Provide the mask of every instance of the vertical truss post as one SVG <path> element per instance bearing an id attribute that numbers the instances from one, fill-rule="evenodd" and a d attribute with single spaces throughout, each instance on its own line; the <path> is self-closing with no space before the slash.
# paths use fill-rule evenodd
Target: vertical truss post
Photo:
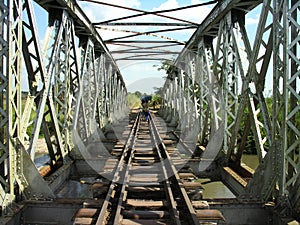
<path id="1" fill-rule="evenodd" d="M 238 157 L 238 151 L 242 151 L 242 149 L 238 149 L 237 144 L 239 138 L 240 140 L 239 133 L 243 117 L 245 119 L 245 107 L 248 99 L 249 91 L 249 83 L 250 77 L 246 77 L 247 72 L 247 68 L 249 64 L 248 60 L 251 56 L 251 50 L 247 35 L 246 36 L 244 25 L 245 14 L 241 12 L 236 10 L 231 13 L 231 17 L 232 21 L 237 21 L 232 24 L 229 31 L 232 54 L 232 67 L 234 67 L 232 71 L 234 78 L 232 78 L 234 81 L 233 88 L 235 92 L 230 94 L 234 96 L 234 104 L 232 112 L 235 113 L 231 131 L 231 136 L 228 147 L 229 151 L 227 155 L 228 159 L 233 160 L 240 162 L 240 157 Z M 247 122 L 244 126 L 245 132 L 247 129 Z M 239 83 L 242 82 L 242 84 Z"/>
<path id="2" fill-rule="evenodd" d="M 214 72 L 215 76 L 219 78 L 222 84 L 222 87 L 225 104 L 224 119 L 225 128 L 224 133 L 224 142 L 223 149 L 229 158 L 234 149 L 230 149 L 229 146 L 230 141 L 233 137 L 232 130 L 237 118 L 238 96 L 238 81 L 239 73 L 237 61 L 238 59 L 234 47 L 232 35 L 233 24 L 231 15 L 230 11 L 221 22 L 219 29 L 218 36 L 216 52 L 216 58 L 214 66 Z"/>
<path id="3" fill-rule="evenodd" d="M 121 113 L 120 109 L 122 105 L 120 95 L 119 97 L 120 92 L 121 94 L 120 81 L 118 77 L 118 73 L 116 71 L 115 84 L 115 88 L 116 86 L 115 93 L 115 113 L 114 111 L 115 116 L 115 120 L 116 120 L 120 119 L 121 115 Z"/>
<path id="4" fill-rule="evenodd" d="M 1 71 L 0 72 L 0 116 L 1 120 L 0 125 L 0 173 L 0 185 L 1 205 L 3 208 L 2 214 L 6 214 L 9 210 L 9 206 L 15 198 L 14 187 L 14 170 L 15 172 L 14 163 L 13 157 L 17 154 L 13 154 L 13 145 L 10 139 L 10 137 L 13 125 L 13 115 L 11 114 L 12 108 L 11 98 L 12 92 L 12 80 L 13 72 L 11 68 L 11 61 L 14 57 L 14 37 L 12 35 L 15 29 L 23 25 L 18 21 L 14 22 L 13 11 L 15 2 L 8 1 L 1 1 L 0 5 L 1 15 L 1 21 L 0 28 L 1 32 L 0 67 Z M 18 73 L 21 71 L 14 71 Z"/>
<path id="5" fill-rule="evenodd" d="M 17 156 L 16 147 L 12 139 L 19 138 L 21 131 L 22 101 L 21 76 L 22 64 L 22 1 L 20 0 L 18 1 L 9 1 L 9 15 L 8 20 L 9 24 L 8 31 L 9 35 L 8 40 L 8 60 L 5 65 L 8 66 L 8 86 L 6 90 L 8 93 L 7 98 L 8 126 L 7 140 L 8 154 L 8 161 L 9 169 L 8 167 L 9 192 L 11 195 L 15 195 L 14 191 L 17 174 Z"/>
<path id="6" fill-rule="evenodd" d="M 169 121 L 170 123 L 173 118 L 174 108 L 174 104 L 175 100 L 174 98 L 175 94 L 174 89 L 174 81 L 173 76 L 171 82 L 170 80 L 169 89 L 169 114 L 167 119 L 168 123 Z"/>
<path id="7" fill-rule="evenodd" d="M 102 97 L 102 68 L 100 67 L 104 66 L 102 64 L 102 54 L 98 54 L 98 57 L 96 57 L 95 67 L 96 71 L 97 79 L 97 85 L 96 89 L 97 93 L 97 97 L 95 100 L 95 106 L 94 117 L 97 123 L 99 128 L 101 128 L 101 113 L 99 112 L 103 111 L 101 109 L 101 102 L 100 104 Z"/>
<path id="8" fill-rule="evenodd" d="M 110 82 L 110 114 L 111 114 L 110 118 L 110 122 L 114 122 L 114 117 L 115 101 L 115 89 L 116 73 L 115 69 L 112 65 L 112 72 Z"/>
<path id="9" fill-rule="evenodd" d="M 249 65 L 246 76 L 243 82 L 242 91 L 253 82 L 254 82 L 256 93 L 252 94 L 251 91 L 245 96 L 247 99 L 249 111 L 249 115 L 246 119 L 246 125 L 252 121 L 252 129 L 255 138 L 256 148 L 259 158 L 260 163 L 252 179 L 248 183 L 246 187 L 239 196 L 239 199 L 245 201 L 254 200 L 264 202 L 268 200 L 276 188 L 277 173 L 276 166 L 278 152 L 281 144 L 273 142 L 270 136 L 270 126 L 269 112 L 267 108 L 263 92 L 265 88 L 265 80 L 271 57 L 274 48 L 273 45 L 273 33 L 272 24 L 267 20 L 268 15 L 272 15 L 273 11 L 269 0 L 265 0 L 262 5 L 262 9 L 255 39 L 256 41 L 252 52 L 249 46 L 248 41 L 244 41 L 247 53 L 249 56 Z M 269 147 L 267 155 L 266 152 L 267 144 Z M 249 130 L 245 126 L 245 130 L 249 133 Z M 244 29 L 240 30 L 244 33 Z M 242 35 L 246 38 L 245 34 Z"/>
<path id="10" fill-rule="evenodd" d="M 164 90 L 165 88 L 164 96 L 165 112 L 165 117 L 163 117 L 167 120 L 170 115 L 171 112 L 170 108 L 171 110 L 171 102 L 170 85 L 171 81 L 169 80 L 170 78 L 167 78 L 167 80 Z M 167 76 L 169 77 L 169 75 Z"/>
<path id="11" fill-rule="evenodd" d="M 127 110 L 127 113 L 129 109 L 128 105 L 127 96 L 127 90 L 125 86 L 124 85 L 123 83 L 122 86 L 122 90 L 123 104 L 123 109 Z"/>
<path id="12" fill-rule="evenodd" d="M 178 114 L 179 120 L 182 120 L 184 114 L 183 109 L 183 89 L 182 85 L 183 81 L 182 82 L 183 78 L 182 75 L 181 70 L 177 70 L 176 73 L 177 83 L 176 81 L 177 85 L 178 97 L 177 101 L 178 103 L 177 108 L 178 106 Z"/>
<path id="13" fill-rule="evenodd" d="M 175 71 L 173 72 L 174 74 L 174 78 L 173 76 L 175 86 L 174 87 L 175 91 L 174 89 L 175 94 L 174 105 L 175 115 L 172 120 L 171 124 L 174 125 L 178 125 L 178 121 L 180 113 L 180 96 L 181 92 L 180 94 L 179 89 L 178 79 L 179 79 Z"/>
<path id="14" fill-rule="evenodd" d="M 300 206 L 299 185 L 297 188 L 297 179 L 299 183 L 300 159 L 299 160 L 300 145 L 300 106 L 299 108 L 300 100 L 300 75 L 299 71 L 300 61 L 300 54 L 299 27 L 300 5 L 299 1 L 292 0 L 288 4 L 284 4 L 284 14 L 287 18 L 283 18 L 285 28 L 286 38 L 284 51 L 284 55 L 286 55 L 286 60 L 288 69 L 287 72 L 285 86 L 286 91 L 285 102 L 285 120 L 287 124 L 286 128 L 287 130 L 287 138 L 285 146 L 286 146 L 285 153 L 286 160 L 288 164 L 287 179 L 285 185 L 285 189 L 289 190 L 289 196 L 294 198 L 290 198 L 294 207 L 297 202 Z"/>
<path id="15" fill-rule="evenodd" d="M 285 43 L 288 39 L 284 36 L 288 34 L 283 30 L 287 28 L 282 20 L 282 16 L 285 17 L 283 10 L 283 1 L 274 0 L 273 3 L 274 14 L 273 19 L 273 52 L 273 102 L 273 114 L 272 116 L 273 120 L 272 139 L 275 140 L 279 138 L 282 142 L 282 150 L 285 155 L 287 136 L 285 119 L 285 101 L 287 96 L 285 86 L 288 73 L 287 62 L 287 55 L 280 51 L 281 48 L 286 47 L 287 43 Z M 287 192 L 285 184 L 286 178 L 286 157 L 284 154 L 280 161 L 279 170 L 280 171 L 279 178 L 280 196 L 287 196 Z"/>
<path id="16" fill-rule="evenodd" d="M 167 100 L 168 94 L 167 96 L 168 88 L 168 84 L 169 82 L 167 77 L 165 84 L 164 82 L 164 84 L 162 94 L 162 108 L 161 106 L 162 110 L 161 109 L 162 116 L 165 120 L 167 116 L 168 107 L 167 109 Z"/>
<path id="17" fill-rule="evenodd" d="M 188 107 L 187 96 L 187 75 L 183 68 L 182 70 L 181 68 L 180 72 L 181 76 L 182 94 L 182 122 L 183 120 L 182 125 L 183 125 L 182 129 L 184 130 L 186 128 L 187 124 L 187 119 L 188 121 L 187 114 L 188 110 L 187 105 Z M 182 67 L 185 68 L 185 64 L 184 62 Z"/>
<path id="18" fill-rule="evenodd" d="M 93 77 L 94 85 L 92 95 L 92 108 L 93 128 L 93 132 L 96 132 L 96 129 L 101 127 L 99 122 L 98 119 L 97 110 L 98 112 L 98 103 L 100 95 L 100 78 L 101 80 L 100 68 L 99 68 L 101 65 L 99 61 L 100 61 L 100 59 L 99 55 L 95 53 L 94 60 L 94 79 Z"/>
<path id="19" fill-rule="evenodd" d="M 299 1 L 290 0 L 278 1 L 273 1 L 275 14 L 273 23 L 274 27 L 274 81 L 273 94 L 274 98 L 273 111 L 273 124 L 277 125 L 273 130 L 272 134 L 273 138 L 282 140 L 282 143 L 284 156 L 281 162 L 281 170 L 279 186 L 280 188 L 280 195 L 284 198 L 288 197 L 293 208 L 296 204 L 300 205 L 299 187 L 295 186 L 299 183 L 299 177 L 300 163 L 299 159 L 300 139 L 300 133 L 299 126 L 300 122 L 299 113 L 300 110 L 299 105 L 300 100 L 299 81 L 300 77 L 299 68 L 300 63 L 299 50 L 299 9 L 300 5 Z"/>
<path id="20" fill-rule="evenodd" d="M 116 86 L 117 86 L 115 94 L 116 94 L 116 101 L 115 106 L 116 104 L 116 109 L 114 110 L 116 110 L 115 114 L 116 120 L 118 120 L 124 115 L 121 115 L 126 113 L 125 108 L 123 108 L 123 101 L 124 99 L 122 97 L 122 92 L 123 92 L 121 84 L 121 81 L 118 76 L 116 82 L 117 83 Z"/>
<path id="21" fill-rule="evenodd" d="M 42 126 L 44 136 L 46 140 L 48 149 L 52 164 L 63 159 L 62 158 L 66 155 L 67 145 L 65 141 L 69 124 L 71 97 L 73 101 L 73 97 L 70 93 L 75 87 L 77 82 L 70 70 L 77 67 L 76 56 L 74 56 L 74 31 L 69 24 L 69 20 L 65 12 L 62 15 L 61 22 L 56 21 L 50 25 L 54 27 L 49 29 L 46 43 L 49 44 L 49 48 L 45 48 L 46 63 L 43 63 L 41 52 L 39 48 L 39 44 L 35 35 L 36 31 L 32 16 L 33 12 L 29 3 L 28 11 L 29 23 L 26 28 L 34 27 L 31 31 L 33 35 L 36 50 L 35 57 L 29 58 L 35 54 L 31 53 L 29 45 L 32 39 L 24 35 L 28 41 L 23 44 L 28 48 L 24 48 L 25 61 L 29 76 L 30 75 L 28 79 L 34 81 L 30 87 L 30 93 L 36 95 L 35 101 L 37 105 L 37 118 L 34 122 L 33 136 L 28 150 L 33 160 L 40 132 Z M 36 91 L 36 86 L 39 81 L 31 74 L 37 74 L 40 73 L 40 79 L 44 84 L 43 89 L 39 92 Z M 39 65 L 35 71 L 30 71 L 35 68 L 34 61 L 37 57 Z M 54 132 L 51 134 L 49 130 L 49 126 Z M 46 109 L 46 103 L 49 108 Z M 64 32 L 65 37 L 62 36 Z M 50 82 L 53 81 L 55 85 Z M 43 67 L 47 64 L 46 68 Z M 52 32 L 54 30 L 54 36 Z"/>
<path id="22" fill-rule="evenodd" d="M 104 125 L 105 121 L 104 122 L 105 114 L 105 98 L 104 100 L 105 94 L 105 82 L 104 84 L 105 78 L 105 57 L 103 53 L 101 53 L 101 54 L 98 61 L 99 65 L 98 66 L 99 72 L 98 70 L 99 76 L 99 84 L 98 89 L 99 87 L 99 93 L 97 109 L 98 121 L 99 126 L 101 129 Z"/>
<path id="23" fill-rule="evenodd" d="M 250 84 L 253 78 L 252 74 L 250 74 L 248 70 L 249 66 L 249 61 L 252 56 L 252 51 L 248 36 L 246 31 L 245 24 L 245 13 L 241 11 L 235 10 L 232 16 L 234 16 L 237 21 L 235 25 L 236 29 L 236 32 L 233 32 L 233 38 L 235 39 L 234 43 L 235 49 L 237 53 L 239 65 L 241 73 L 241 79 L 242 81 L 240 98 L 239 105 L 237 113 L 238 116 L 233 130 L 233 136 L 238 138 L 238 132 L 242 125 L 241 124 L 244 115 L 245 120 L 244 124 L 244 129 L 242 137 L 235 156 L 231 157 L 231 161 L 234 158 L 236 164 L 240 164 L 242 155 L 246 145 L 247 139 L 249 135 L 251 128 L 251 118 L 250 114 L 245 113 L 246 108 L 249 101 L 250 89 Z M 234 149 L 235 144 L 237 139 L 232 139 L 230 143 L 230 149 Z M 244 48 L 244 51 L 240 50 Z"/>
<path id="24" fill-rule="evenodd" d="M 178 125 L 179 130 L 183 130 L 185 129 L 186 119 L 187 108 L 186 105 L 187 105 L 186 98 L 185 79 L 186 72 L 185 74 L 184 69 L 185 64 L 184 63 L 180 63 L 180 66 L 178 66 L 178 79 L 179 83 L 177 83 L 177 84 L 173 81 L 176 86 L 178 85 L 180 93 L 179 95 L 180 99 L 178 99 L 179 103 L 180 110 L 179 111 L 180 115 L 179 116 L 181 123 L 179 124 Z"/>
<path id="25" fill-rule="evenodd" d="M 109 64 L 108 65 L 107 61 L 105 57 L 104 67 L 103 82 L 103 113 L 104 113 L 103 118 L 103 124 L 106 124 L 108 119 L 108 101 L 107 103 L 108 97 L 108 82 Z"/>
<path id="26" fill-rule="evenodd" d="M 254 81 L 256 94 L 250 97 L 250 101 L 248 105 L 252 120 L 255 125 L 252 129 L 253 129 L 255 139 L 256 147 L 258 154 L 261 163 L 266 153 L 267 147 L 272 145 L 270 116 L 268 111 L 263 93 L 265 85 L 265 80 L 267 73 L 268 68 L 273 50 L 273 33 L 272 24 L 268 24 L 267 18 L 270 13 L 271 15 L 273 11 L 272 9 L 270 0 L 263 1 L 262 9 L 258 26 L 255 39 L 257 43 L 254 45 L 249 64 L 248 72 L 249 82 Z M 264 35 L 269 38 L 266 40 L 264 39 Z M 253 98 L 253 105 L 251 102 Z"/>
<path id="27" fill-rule="evenodd" d="M 82 55 L 83 59 L 82 60 L 80 80 L 80 86 L 77 103 L 74 121 L 74 128 L 78 130 L 79 135 L 84 142 L 88 141 L 90 136 L 93 132 L 93 128 L 94 120 L 93 113 L 95 106 L 93 99 L 94 99 L 96 91 L 95 82 L 96 77 L 95 74 L 95 68 L 94 45 L 92 41 L 88 38 L 83 47 Z"/>
<path id="28" fill-rule="evenodd" d="M 122 90 L 119 92 L 118 93 L 120 99 L 121 97 L 121 106 L 120 110 L 122 114 L 128 113 L 128 108 L 129 110 L 128 106 L 127 95 L 127 90 L 123 82 L 120 78 L 119 76 L 120 89 Z"/>
<path id="29" fill-rule="evenodd" d="M 76 104 L 76 99 L 75 97 L 78 91 L 79 81 L 79 71 L 77 58 L 76 54 L 75 34 L 73 21 L 69 18 L 65 10 L 62 15 L 65 19 L 61 20 L 64 21 L 63 26 L 64 31 L 60 41 L 60 46 L 56 65 L 54 75 L 54 87 L 53 99 L 56 110 L 56 113 L 59 129 L 61 133 L 61 142 L 63 147 L 61 155 L 64 158 L 67 154 L 69 149 L 71 149 L 70 128 L 73 122 L 72 113 Z"/>
<path id="30" fill-rule="evenodd" d="M 118 111 L 117 113 L 117 96 L 118 86 L 117 77 L 117 73 L 115 70 L 112 77 L 112 106 L 112 122 L 116 122 L 114 121 L 116 120 L 118 116 L 117 115 Z"/>
<path id="31" fill-rule="evenodd" d="M 166 114 L 166 118 L 165 116 L 167 122 L 171 121 L 172 113 L 172 79 L 174 78 L 169 77 L 168 83 L 166 87 L 167 88 L 166 95 L 166 105 L 167 109 Z"/>
<path id="32" fill-rule="evenodd" d="M 191 93 L 190 88 L 190 67 L 189 62 L 185 62 L 184 65 L 185 65 L 184 70 L 184 87 L 185 105 L 185 112 L 186 112 L 185 116 L 186 122 L 185 126 L 187 129 L 189 128 L 191 123 L 190 100 Z"/>
<path id="33" fill-rule="evenodd" d="M 9 144 L 10 144 L 8 132 L 9 125 L 8 123 L 9 119 L 8 106 L 7 102 L 9 97 L 8 93 L 8 69 L 6 65 L 9 59 L 8 54 L 9 42 L 8 38 L 10 33 L 4 30 L 8 30 L 8 26 L 9 22 L 8 18 L 9 14 L 8 6 L 5 1 L 1 1 L 0 6 L 1 17 L 0 24 L 0 41 L 1 45 L 0 50 L 0 122 L 0 182 L 0 195 L 2 200 L 1 205 L 6 212 L 6 207 L 9 203 L 6 193 L 10 192 L 9 183 L 7 178 L 8 172 L 8 166 Z"/>
<path id="34" fill-rule="evenodd" d="M 112 69 L 112 65 L 110 64 L 108 64 L 107 72 L 106 77 L 106 96 L 105 101 L 106 99 L 106 104 L 107 118 L 110 123 L 111 119 L 111 89 L 111 85 Z"/>
<path id="35" fill-rule="evenodd" d="M 250 100 L 250 110 L 252 114 L 252 118 L 256 126 L 253 127 L 260 157 L 266 163 L 261 163 L 245 189 L 244 195 L 248 196 L 255 193 L 257 200 L 267 201 L 276 188 L 276 182 L 278 182 L 279 192 L 278 204 L 282 206 L 281 214 L 290 215 L 290 209 L 300 205 L 299 186 L 299 172 L 300 167 L 299 160 L 299 118 L 297 117 L 299 110 L 299 69 L 299 18 L 299 1 L 281 0 L 270 1 L 266 0 L 263 4 L 261 16 L 256 37 L 257 42 L 254 46 L 253 52 L 250 61 L 248 73 L 253 76 L 257 93 Z M 272 111 L 272 122 L 269 118 L 269 114 L 263 94 L 265 79 L 268 67 L 272 55 L 273 53 L 273 80 Z M 265 139 L 270 146 L 266 155 L 264 154 L 265 148 Z M 267 24 L 267 18 L 269 14 L 273 17 L 271 24 Z M 258 119 L 258 113 L 261 113 L 263 120 L 263 124 Z M 262 124 L 265 130 L 264 138 L 261 127 L 257 125 Z M 259 56 L 262 48 L 265 48 L 264 54 Z M 262 36 L 269 36 L 266 43 Z"/>
<path id="36" fill-rule="evenodd" d="M 193 100 L 194 95 L 193 90 L 194 92 L 193 81 L 193 57 L 192 59 L 191 54 L 190 52 L 186 55 L 185 60 L 186 60 L 185 64 L 185 68 L 186 86 L 186 90 L 187 108 L 187 127 L 191 128 L 193 123 L 194 115 L 193 108 L 194 98 Z"/>
<path id="37" fill-rule="evenodd" d="M 168 96 L 169 94 L 168 102 L 168 114 L 167 121 L 171 121 L 173 114 L 172 115 L 173 111 L 173 95 L 174 97 L 173 93 L 174 95 L 173 88 L 173 80 L 170 80 L 168 87 Z"/>
<path id="38" fill-rule="evenodd" d="M 198 44 L 197 60 L 196 73 L 197 71 L 196 78 L 198 80 L 199 86 L 199 127 L 201 132 L 200 133 L 199 139 L 201 146 L 205 146 L 209 138 L 207 135 L 208 135 L 208 127 L 209 123 L 208 116 L 210 119 L 209 109 L 207 99 L 209 93 L 207 84 L 208 80 L 209 66 L 207 65 L 206 58 L 206 49 L 204 39 L 203 37 Z"/>
<path id="39" fill-rule="evenodd" d="M 119 109 L 118 111 L 119 105 L 117 104 L 120 104 L 118 96 L 118 91 L 120 91 L 119 88 L 119 83 L 116 71 L 115 74 L 113 84 L 113 97 L 114 101 L 113 106 L 114 106 L 113 111 L 114 115 L 113 118 L 113 122 L 116 122 L 119 118 Z"/>
<path id="40" fill-rule="evenodd" d="M 123 108 L 123 99 L 121 95 L 122 91 L 121 81 L 118 76 L 116 79 L 116 83 L 117 89 L 115 95 L 116 93 L 116 101 L 115 106 L 116 104 L 116 110 L 115 114 L 116 116 L 116 120 L 118 120 L 123 116 L 121 115 L 126 113 L 125 108 Z"/>
<path id="41" fill-rule="evenodd" d="M 174 118 L 173 122 L 175 122 L 174 125 L 178 125 L 178 120 L 180 120 L 181 117 L 182 119 L 182 109 L 181 104 L 182 106 L 182 101 L 181 99 L 182 93 L 180 81 L 181 81 L 180 76 L 180 71 L 177 67 L 175 71 L 172 71 L 172 75 L 170 78 L 174 84 L 175 85 L 174 88 L 175 95 L 173 96 L 175 97 L 174 102 L 174 109 L 176 113 L 176 118 Z M 177 121 L 175 121 L 176 119 Z"/>
<path id="42" fill-rule="evenodd" d="M 15 198 L 15 194 L 16 182 L 20 189 L 27 188 L 33 191 L 37 191 L 36 187 L 30 188 L 27 182 L 30 177 L 23 169 L 22 165 L 27 160 L 19 157 L 24 147 L 24 141 L 27 137 L 26 132 L 31 110 L 35 99 L 29 96 L 26 100 L 24 110 L 22 105 L 24 95 L 21 82 L 26 76 L 22 77 L 22 62 L 23 58 L 29 51 L 28 47 L 29 45 L 26 41 L 24 26 L 28 29 L 32 36 L 31 41 L 34 45 L 32 56 L 37 61 L 36 64 L 39 69 L 33 71 L 28 62 L 31 60 L 27 57 L 25 61 L 27 69 L 29 68 L 28 73 L 32 72 L 28 77 L 30 88 L 34 82 L 34 78 L 29 76 L 34 74 L 38 76 L 43 75 L 43 63 L 41 63 L 41 55 L 38 48 L 38 42 L 37 33 L 34 27 L 35 22 L 30 1 L 9 1 L 8 7 L 5 6 L 4 1 L 1 5 L 2 10 L 1 33 L 1 79 L 1 96 L 0 100 L 1 104 L 1 115 L 4 119 L 1 123 L 1 143 L 0 147 L 1 151 L 1 186 L 0 193 L 3 200 L 0 205 L 3 207 L 3 213 L 7 212 L 7 207 Z M 27 11 L 28 23 L 22 20 L 24 15 L 23 11 Z M 35 94 L 36 89 L 29 89 Z M 31 168 L 36 169 L 33 165 Z M 25 175 L 26 177 L 22 180 Z"/>
<path id="43" fill-rule="evenodd" d="M 193 124 L 195 121 L 198 126 L 199 115 L 198 110 L 199 112 L 197 100 L 198 84 L 196 80 L 196 71 L 197 57 L 196 52 L 193 51 L 192 55 L 193 55 L 190 65 L 191 67 L 191 85 L 192 97 L 191 95 L 192 101 L 191 99 L 192 105 L 191 104 L 192 110 L 192 118 Z M 197 131 L 199 128 L 200 127 L 197 127 Z"/>

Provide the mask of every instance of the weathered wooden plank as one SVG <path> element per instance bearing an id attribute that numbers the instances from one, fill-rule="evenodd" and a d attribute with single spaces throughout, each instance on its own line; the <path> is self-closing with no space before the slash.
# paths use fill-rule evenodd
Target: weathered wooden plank
<path id="1" fill-rule="evenodd" d="M 205 209 L 201 210 L 196 210 L 196 214 L 197 218 L 199 218 L 201 220 L 220 220 L 225 221 L 225 219 L 222 214 L 219 210 L 211 209 Z"/>
<path id="2" fill-rule="evenodd" d="M 124 210 L 123 213 L 123 217 L 127 219 L 158 219 L 165 218 L 169 217 L 169 212 L 167 211 L 157 211 L 149 210 L 151 211 L 135 210 Z"/>
<path id="3" fill-rule="evenodd" d="M 164 202 L 162 201 L 149 201 L 133 199 L 127 199 L 127 205 L 137 207 L 160 207 L 164 206 Z"/>
<path id="4" fill-rule="evenodd" d="M 120 223 L 123 225 L 139 225 L 143 224 L 144 225 L 166 225 L 170 223 L 166 222 L 157 220 L 137 220 L 129 219 L 125 219 Z"/>

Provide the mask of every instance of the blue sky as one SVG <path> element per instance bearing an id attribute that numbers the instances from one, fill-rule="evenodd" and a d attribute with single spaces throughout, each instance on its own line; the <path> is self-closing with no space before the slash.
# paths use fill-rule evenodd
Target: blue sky
<path id="1" fill-rule="evenodd" d="M 128 87 L 132 86 L 136 86 L 135 83 L 142 83 L 144 78 L 145 80 L 145 86 L 141 85 L 141 90 L 146 86 L 153 86 L 157 87 L 158 79 L 161 79 L 161 85 L 163 85 L 163 78 L 166 74 L 162 71 L 158 71 L 153 65 L 159 65 L 160 61 L 132 61 L 125 63 L 119 63 L 121 72 Z M 111 2 L 110 0 L 101 0 L 101 1 L 148 11 L 154 11 L 166 9 L 176 8 L 189 5 L 202 3 L 208 1 L 194 0 L 119 0 Z M 97 4 L 77 1 L 93 23 L 96 22 L 129 15 L 137 13 L 126 10 Z M 203 20 L 213 7 L 213 6 L 204 6 L 166 14 L 166 15 L 194 22 L 199 23 Z M 250 12 L 247 16 L 246 23 L 250 40 L 253 42 L 260 11 L 260 7 Z M 38 27 L 41 40 L 43 39 L 47 26 L 47 14 L 39 7 L 35 6 L 35 13 L 38 20 Z M 194 31 L 195 30 L 186 30 L 175 33 L 171 32 L 159 34 L 173 38 L 182 41 L 187 41 Z M 150 15 L 142 17 L 140 17 L 125 21 L 170 22 L 177 22 L 163 18 Z M 123 33 L 112 31 L 98 30 L 104 41 L 113 37 L 128 35 L 128 33 Z M 119 29 L 128 29 L 142 32 L 156 29 L 156 27 L 113 27 Z M 109 49 L 114 50 L 118 50 L 117 46 L 108 45 Z M 153 77 L 155 84 L 151 84 L 150 80 L 145 78 Z M 149 35 L 136 38 L 139 39 L 149 39 Z M 157 40 L 161 40 L 151 36 L 150 39 Z"/>

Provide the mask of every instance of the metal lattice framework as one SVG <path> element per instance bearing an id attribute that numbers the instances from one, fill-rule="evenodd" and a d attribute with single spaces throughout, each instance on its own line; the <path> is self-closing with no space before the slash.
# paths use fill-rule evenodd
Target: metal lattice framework
<path id="1" fill-rule="evenodd" d="M 119 119 L 122 115 L 120 111 L 126 110 L 126 90 L 123 80 L 113 59 L 96 31 L 88 26 L 90 23 L 86 17 L 80 20 L 76 19 L 70 9 L 62 10 L 49 10 L 49 24 L 43 47 L 41 47 L 35 20 L 32 1 L 6 1 L 1 3 L 1 32 L 1 100 L 1 192 L 2 206 L 5 210 L 16 198 L 15 187 L 16 183 L 27 199 L 36 198 L 54 198 L 54 189 L 42 178 L 34 164 L 36 149 L 39 144 L 38 139 L 42 135 L 47 143 L 45 147 L 50 157 L 51 167 L 57 167 L 66 161 L 70 152 L 73 148 L 72 137 L 72 130 L 76 130 L 83 141 L 87 141 L 95 130 L 96 123 L 100 129 L 109 122 Z M 84 15 L 76 5 L 73 10 L 78 10 L 78 15 Z"/>
<path id="2" fill-rule="evenodd" d="M 222 136 L 223 140 L 219 155 L 223 153 L 224 165 L 239 165 L 248 136 L 252 132 L 255 140 L 256 148 L 260 164 L 253 177 L 241 190 L 237 191 L 240 201 L 267 201 L 271 196 L 281 198 L 290 203 L 284 204 L 294 207 L 299 203 L 299 121 L 299 70 L 299 1 L 263 1 L 260 18 L 256 34 L 255 43 L 251 46 L 245 24 L 246 12 L 256 6 L 260 1 L 241 2 L 237 1 L 224 1 L 217 5 L 207 19 L 201 24 L 177 59 L 172 69 L 168 75 L 168 79 L 164 86 L 164 102 L 162 112 L 165 117 L 179 114 L 179 119 L 183 119 L 189 109 L 185 101 L 189 99 L 190 104 L 195 104 L 200 128 L 199 139 L 200 145 L 208 146 L 212 136 L 220 127 L 224 127 Z M 187 94 L 187 99 L 181 96 L 182 85 L 178 81 L 191 79 L 196 84 Z M 265 97 L 266 82 L 273 82 L 273 93 L 270 97 Z M 268 73 L 273 74 L 273 81 L 267 80 Z M 193 127 L 194 120 L 186 120 L 190 122 L 187 127 Z M 268 109 L 267 102 L 273 102 L 273 107 Z M 192 53 L 195 63 L 191 65 L 191 55 Z M 197 98 L 191 98 L 192 93 L 196 94 Z M 196 71 L 196 76 L 193 75 L 192 70 Z M 181 102 L 180 106 L 174 103 Z M 276 191 L 279 186 L 279 192 Z"/>
<path id="3" fill-rule="evenodd" d="M 120 45 L 125 48 L 114 52 L 117 61 L 138 60 L 164 60 L 171 56 L 178 55 L 174 64 L 170 67 L 163 91 L 163 103 L 161 111 L 167 121 L 176 126 L 182 134 L 196 133 L 200 145 L 207 147 L 206 159 L 210 162 L 217 160 L 222 162 L 218 172 L 224 183 L 230 185 L 230 181 L 223 175 L 226 166 L 241 167 L 241 157 L 249 136 L 253 133 L 257 153 L 259 160 L 259 165 L 249 182 L 243 182 L 243 188 L 235 190 L 239 200 L 245 202 L 250 201 L 265 202 L 274 197 L 286 209 L 300 207 L 300 162 L 299 158 L 300 146 L 300 68 L 300 2 L 296 0 L 272 0 L 258 1 L 227 0 L 219 1 L 201 25 L 182 20 L 176 23 L 133 23 L 137 26 L 175 26 L 180 27 L 146 32 L 123 31 L 134 33 L 122 38 L 112 38 L 103 42 L 96 27 L 103 29 L 108 26 L 130 26 L 131 22 L 115 22 L 124 18 L 92 24 L 75 1 L 34 1 L 46 10 L 49 16 L 47 32 L 42 46 L 38 36 L 37 25 L 31 0 L 17 0 L 13 1 L 1 1 L 0 72 L 0 194 L 3 214 L 9 213 L 10 206 L 18 196 L 17 189 L 28 199 L 55 199 L 55 184 L 51 184 L 42 177 L 34 163 L 40 135 L 44 137 L 46 143 L 45 148 L 51 160 L 50 167 L 54 168 L 68 164 L 69 156 L 75 151 L 73 140 L 75 134 L 84 144 L 93 138 L 93 134 L 108 124 L 119 120 L 127 109 L 127 91 L 121 74 L 106 44 Z M 158 32 L 192 29 L 196 30 L 182 51 L 171 51 L 165 47 L 184 45 L 184 42 L 160 36 L 164 41 L 127 40 L 138 35 L 149 35 L 157 37 Z M 251 47 L 245 23 L 247 13 L 259 5 L 262 7 L 254 43 Z M 269 74 L 273 77 L 272 95 L 267 97 L 265 93 Z M 146 12 L 141 10 L 134 10 L 140 13 L 129 18 L 150 14 L 160 16 L 169 11 Z M 147 42 L 151 46 L 138 46 Z M 272 108 L 267 106 L 271 102 Z M 215 144 L 210 143 L 217 139 Z"/>

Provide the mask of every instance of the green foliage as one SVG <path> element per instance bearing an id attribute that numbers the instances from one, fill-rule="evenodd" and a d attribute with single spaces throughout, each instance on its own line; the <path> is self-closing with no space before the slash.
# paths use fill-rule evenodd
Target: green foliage
<path id="1" fill-rule="evenodd" d="M 176 66 L 174 64 L 174 60 L 166 60 L 161 62 L 161 65 L 153 65 L 153 67 L 157 67 L 158 72 L 159 71 L 164 70 L 166 72 L 167 76 L 163 78 L 168 79 L 173 79 L 169 76 L 171 75 L 171 71 L 175 71 L 176 70 Z"/>
<path id="2" fill-rule="evenodd" d="M 159 71 L 164 70 L 167 72 L 173 69 L 174 67 L 173 60 L 164 60 L 166 61 L 162 61 L 161 64 L 162 65 L 153 65 L 153 67 L 157 67 L 158 72 Z"/>
<path id="3" fill-rule="evenodd" d="M 141 92 L 137 91 L 132 94 L 139 98 L 141 98 L 142 94 Z M 130 92 L 130 94 L 131 94 L 131 93 Z"/>
<path id="4" fill-rule="evenodd" d="M 130 108 L 131 109 L 135 108 L 139 108 L 140 104 L 140 98 L 142 94 L 141 93 L 137 91 L 138 92 L 132 93 L 128 93 L 128 104 Z"/>
<path id="5" fill-rule="evenodd" d="M 152 100 L 150 102 L 149 106 L 153 108 L 154 109 L 156 109 L 158 105 L 159 106 L 159 108 L 162 103 L 162 99 L 160 95 L 158 94 L 154 94 L 156 95 L 152 95 Z"/>
<path id="6" fill-rule="evenodd" d="M 128 93 L 128 104 L 131 109 L 138 108 L 142 107 L 141 106 L 141 101 L 140 99 L 142 95 L 141 93 L 137 91 L 138 92 L 132 93 Z M 162 99 L 160 94 L 154 94 L 153 96 L 152 94 L 152 99 L 149 103 L 149 107 L 153 107 L 151 108 L 155 109 L 159 108 L 162 103 Z M 147 95 L 146 93 L 143 95 Z"/>

